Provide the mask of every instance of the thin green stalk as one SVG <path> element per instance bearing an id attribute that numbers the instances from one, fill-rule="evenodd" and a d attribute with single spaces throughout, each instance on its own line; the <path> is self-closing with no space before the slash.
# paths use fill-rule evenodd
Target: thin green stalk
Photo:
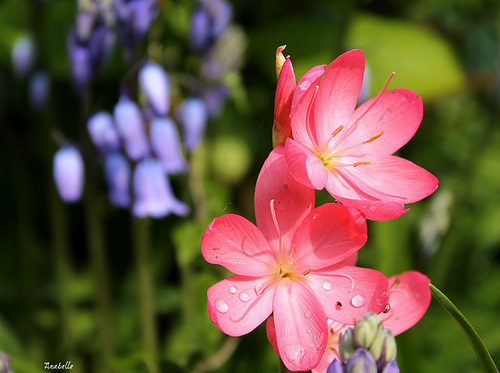
<path id="1" fill-rule="evenodd" d="M 147 218 L 133 218 L 132 224 L 133 228 L 133 247 L 137 274 L 139 303 L 140 307 L 140 316 L 141 322 L 143 347 L 146 354 L 145 358 L 148 368 L 151 373 L 155 373 L 159 372 L 157 353 L 157 339 L 154 302 L 154 291 L 151 272 L 150 259 L 150 241 L 151 229 L 150 225 L 151 221 Z"/>
<path id="2" fill-rule="evenodd" d="M 483 371 L 486 373 L 499 373 L 498 369 L 495 364 L 489 352 L 478 334 L 470 323 L 455 305 L 436 287 L 432 284 L 428 284 L 433 295 L 441 305 L 457 322 L 472 346 Z"/>

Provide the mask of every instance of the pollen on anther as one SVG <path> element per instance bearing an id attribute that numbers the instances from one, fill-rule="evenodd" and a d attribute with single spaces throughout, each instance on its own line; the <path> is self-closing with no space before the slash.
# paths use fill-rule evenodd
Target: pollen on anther
<path id="1" fill-rule="evenodd" d="M 373 141 L 379 138 L 379 137 L 383 135 L 384 131 L 382 130 L 381 132 L 373 136 L 367 140 L 365 141 L 362 142 L 364 143 L 368 143 Z"/>
<path id="2" fill-rule="evenodd" d="M 356 162 L 352 165 L 355 167 L 359 166 L 360 165 L 369 165 L 372 163 L 368 161 L 362 161 L 360 162 Z"/>
<path id="3" fill-rule="evenodd" d="M 335 137 L 344 127 L 344 125 L 341 125 L 338 127 L 332 132 L 331 137 Z"/>
<path id="4" fill-rule="evenodd" d="M 309 269 L 303 273 L 303 276 L 305 276 L 309 274 L 312 270 L 313 269 Z"/>

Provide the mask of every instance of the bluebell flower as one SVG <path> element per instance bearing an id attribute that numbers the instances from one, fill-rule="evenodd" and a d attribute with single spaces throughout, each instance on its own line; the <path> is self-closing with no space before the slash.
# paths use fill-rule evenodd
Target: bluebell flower
<path id="1" fill-rule="evenodd" d="M 113 7 L 117 19 L 118 29 L 122 43 L 126 46 L 132 46 L 142 40 L 149 30 L 156 15 L 157 8 L 157 4 L 156 0 L 113 0 Z"/>
<path id="2" fill-rule="evenodd" d="M 87 122 L 87 129 L 90 137 L 95 146 L 102 152 L 105 153 L 117 151 L 120 147 L 120 139 L 112 117 L 110 114 L 104 111 L 100 111 L 89 118 Z"/>
<path id="3" fill-rule="evenodd" d="M 162 67 L 152 62 L 147 62 L 140 70 L 138 75 L 139 85 L 147 100 L 150 106 L 158 116 L 165 116 L 168 114 L 170 107 L 170 93 L 168 77 L 166 73 Z"/>
<path id="4" fill-rule="evenodd" d="M 138 163 L 134 171 L 133 182 L 135 194 L 135 200 L 133 206 L 133 214 L 138 217 L 143 217 L 150 216 L 156 218 L 160 218 L 166 216 L 171 213 L 182 216 L 187 215 L 189 211 L 188 206 L 175 198 L 166 175 L 160 163 L 152 158 L 148 158 Z"/>
<path id="5" fill-rule="evenodd" d="M 360 348 L 355 351 L 349 360 L 346 366 L 346 373 L 377 373 L 377 366 L 375 361 L 373 357 L 368 350 L 364 348 Z"/>
<path id="6" fill-rule="evenodd" d="M 108 187 L 109 198 L 112 204 L 118 207 L 128 207 L 131 201 L 130 192 L 130 188 L 131 174 L 129 162 L 127 160 L 121 153 L 117 152 L 106 155 L 105 162 L 105 175 Z"/>
<path id="7" fill-rule="evenodd" d="M 91 34 L 88 42 L 88 46 L 91 58 L 92 66 L 92 74 L 95 75 L 99 72 L 108 60 L 110 56 L 114 46 L 115 38 L 114 34 L 110 28 L 105 25 L 100 25 L 95 27 Z"/>
<path id="8" fill-rule="evenodd" d="M 190 40 L 192 48 L 199 51 L 205 51 L 211 48 L 217 39 L 227 28 L 230 24 L 232 16 L 232 9 L 230 4 L 224 0 L 201 0 L 198 5 L 193 15 L 190 26 Z"/>
<path id="9" fill-rule="evenodd" d="M 344 371 L 343 365 L 342 364 L 338 359 L 334 359 L 330 365 L 329 365 L 326 373 L 343 373 Z"/>
<path id="10" fill-rule="evenodd" d="M 17 77 L 24 77 L 28 74 L 32 67 L 34 63 L 35 55 L 35 47 L 32 38 L 28 36 L 24 35 L 17 38 L 13 46 L 12 51 L 12 60 L 13 68 L 14 72 Z"/>
<path id="11" fill-rule="evenodd" d="M 222 106 L 229 94 L 229 90 L 226 86 L 222 84 L 217 85 L 208 87 L 203 92 L 203 100 L 205 103 L 210 117 L 214 117 L 214 116 L 218 115 L 222 107 Z"/>
<path id="12" fill-rule="evenodd" d="M 125 96 L 122 96 L 114 109 L 114 119 L 118 132 L 124 143 L 127 154 L 130 158 L 136 161 L 143 158 L 149 154 L 149 146 L 146 135 L 144 122 L 142 116 L 139 106 Z"/>
<path id="13" fill-rule="evenodd" d="M 76 37 L 74 31 L 71 31 L 68 40 L 69 57 L 72 79 L 73 83 L 77 90 L 80 91 L 86 86 L 93 76 L 92 65 L 92 60 L 90 51 L 87 45 L 81 44 Z"/>
<path id="14" fill-rule="evenodd" d="M 68 202 L 76 202 L 80 200 L 82 194 L 84 181 L 84 163 L 80 153 L 74 146 L 66 145 L 58 150 L 55 155 L 53 161 L 53 174 L 57 190 L 63 201 Z"/>
<path id="15" fill-rule="evenodd" d="M 186 171 L 188 167 L 188 165 L 182 154 L 182 150 L 178 133 L 175 123 L 170 118 L 162 117 L 157 117 L 152 120 L 150 124 L 150 139 L 153 150 L 166 172 L 170 174 L 180 173 Z"/>
<path id="16" fill-rule="evenodd" d="M 29 96 L 31 105 L 33 109 L 38 111 L 43 110 L 46 106 L 49 97 L 50 91 L 50 82 L 49 77 L 46 72 L 42 71 L 38 71 L 30 77 L 29 86 Z"/>
<path id="17" fill-rule="evenodd" d="M 208 112 L 205 103 L 200 98 L 192 97 L 187 99 L 182 103 L 177 112 L 177 118 L 182 126 L 184 137 L 184 144 L 187 151 L 192 152 L 198 147 L 202 139 L 208 118 Z"/>

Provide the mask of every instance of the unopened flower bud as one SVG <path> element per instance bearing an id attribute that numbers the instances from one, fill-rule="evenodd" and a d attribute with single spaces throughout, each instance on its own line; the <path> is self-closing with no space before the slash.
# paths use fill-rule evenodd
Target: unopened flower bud
<path id="1" fill-rule="evenodd" d="M 168 114 L 170 106 L 170 95 L 169 84 L 167 75 L 162 67 L 152 62 L 146 64 L 140 69 L 138 77 L 140 86 L 149 104 L 158 116 L 164 116 Z"/>
<path id="2" fill-rule="evenodd" d="M 156 118 L 151 121 L 150 128 L 150 138 L 152 147 L 154 152 L 160 161 L 164 169 L 167 173 L 172 174 L 183 172 L 187 170 L 188 165 L 182 154 L 182 150 L 179 137 L 175 123 L 169 118 Z"/>
<path id="3" fill-rule="evenodd" d="M 117 207 L 128 207 L 130 204 L 130 168 L 128 161 L 121 153 L 113 153 L 106 156 L 105 161 L 105 174 L 108 187 L 110 202 Z"/>
<path id="4" fill-rule="evenodd" d="M 355 343 L 357 347 L 363 347 L 368 349 L 370 348 L 378 333 L 382 329 L 382 325 L 380 320 L 376 314 L 372 312 L 369 312 L 360 319 L 356 324 L 354 330 L 354 337 Z"/>
<path id="5" fill-rule="evenodd" d="M 134 173 L 133 182 L 135 193 L 135 201 L 133 207 L 133 214 L 138 217 L 143 217 L 150 216 L 156 218 L 160 218 L 172 213 L 178 215 L 185 216 L 189 211 L 188 206 L 176 199 L 172 191 L 166 175 L 159 162 L 154 159 L 147 159 L 142 161 L 137 165 Z"/>
<path id="6" fill-rule="evenodd" d="M 123 140 L 125 145 L 125 149 L 129 157 L 134 160 L 138 160 L 149 154 L 149 146 L 146 135 L 141 111 L 137 104 L 126 97 L 122 96 L 114 109 L 114 119 L 118 132 Z"/>
<path id="7" fill-rule="evenodd" d="M 195 150 L 201 142 L 208 118 L 208 112 L 205 103 L 201 99 L 192 97 L 185 100 L 178 110 L 177 114 L 177 118 L 182 125 L 186 150 L 190 152 Z"/>
<path id="8" fill-rule="evenodd" d="M 369 349 L 372 354 L 377 362 L 378 366 L 382 367 L 388 362 L 395 359 L 397 354 L 397 348 L 395 340 L 390 330 L 386 328 L 382 328 L 377 334 L 374 341 Z"/>
<path id="9" fill-rule="evenodd" d="M 24 77 L 28 74 L 32 67 L 34 63 L 35 55 L 35 47 L 32 38 L 28 36 L 20 36 L 15 42 L 12 49 L 12 61 L 14 72 L 17 77 Z"/>
<path id="10" fill-rule="evenodd" d="M 120 148 L 120 142 L 117 130 L 114 124 L 112 116 L 108 112 L 101 111 L 90 117 L 87 123 L 87 127 L 91 140 L 98 149 L 104 153 L 116 151 Z"/>
<path id="11" fill-rule="evenodd" d="M 283 46 L 279 46 L 276 51 L 276 72 L 277 78 L 279 78 L 280 73 L 284 63 L 286 59 L 283 54 L 282 52 L 286 47 L 286 45 L 281 45 Z"/>
<path id="12" fill-rule="evenodd" d="M 399 368 L 397 362 L 394 360 L 393 360 L 384 365 L 383 370 L 382 369 L 381 373 L 399 373 Z"/>
<path id="13" fill-rule="evenodd" d="M 343 361 L 345 361 L 349 360 L 353 353 L 355 352 L 356 348 L 354 338 L 354 330 L 353 328 L 349 328 L 341 335 L 339 343 L 339 349 L 340 357 L 341 357 Z"/>
<path id="14" fill-rule="evenodd" d="M 84 164 L 80 152 L 73 146 L 68 145 L 63 147 L 56 152 L 53 161 L 53 173 L 56 186 L 60 196 L 66 202 L 76 202 L 81 198 L 84 180 Z"/>
<path id="15" fill-rule="evenodd" d="M 337 359 L 335 358 L 330 365 L 329 365 L 326 373 L 343 373 L 344 371 L 342 363 Z"/>
<path id="16" fill-rule="evenodd" d="M 346 366 L 346 373 L 377 373 L 377 366 L 375 361 L 373 357 L 369 352 L 369 351 L 364 348 L 360 348 L 356 350 L 349 360 Z"/>

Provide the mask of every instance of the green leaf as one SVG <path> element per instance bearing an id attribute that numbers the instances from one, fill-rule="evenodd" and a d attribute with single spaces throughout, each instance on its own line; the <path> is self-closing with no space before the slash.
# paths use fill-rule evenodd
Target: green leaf
<path id="1" fill-rule="evenodd" d="M 471 324 L 452 302 L 436 287 L 432 284 L 428 284 L 433 295 L 447 312 L 455 319 L 466 336 L 467 337 L 475 352 L 479 362 L 484 372 L 489 373 L 497 373 L 499 372 L 489 352 L 479 336 Z"/>
<path id="2" fill-rule="evenodd" d="M 347 35 L 346 43 L 348 47 L 361 49 L 365 54 L 366 60 L 370 70 L 372 81 L 370 92 L 373 95 L 377 94 L 387 81 L 392 72 L 396 73 L 390 84 L 391 88 L 401 87 L 410 89 L 414 91 L 425 100 L 431 100 L 462 90 L 465 84 L 465 76 L 449 43 L 438 34 L 418 24 L 405 21 L 395 20 L 367 14 L 359 14 L 353 21 Z"/>

